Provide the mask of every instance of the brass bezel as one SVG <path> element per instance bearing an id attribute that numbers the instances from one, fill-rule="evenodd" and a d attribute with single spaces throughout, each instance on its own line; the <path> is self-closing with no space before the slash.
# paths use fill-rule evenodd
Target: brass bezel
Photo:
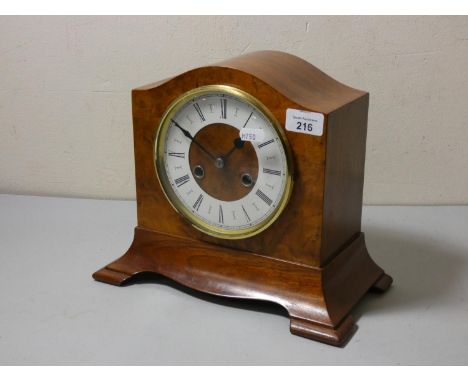
<path id="1" fill-rule="evenodd" d="M 219 238 L 233 240 L 247 238 L 256 235 L 265 230 L 275 222 L 281 214 L 289 201 L 292 192 L 293 182 L 293 177 L 292 154 L 285 133 L 281 126 L 273 115 L 261 102 L 251 95 L 241 90 L 231 86 L 225 85 L 208 85 L 193 89 L 183 94 L 171 103 L 162 117 L 157 132 L 153 146 L 155 170 L 159 183 L 164 194 L 174 210 L 188 220 L 194 228 L 206 234 Z M 184 205 L 173 191 L 166 174 L 164 162 L 164 149 L 165 139 L 170 123 L 171 118 L 175 115 L 178 110 L 190 100 L 194 98 L 207 93 L 222 93 L 234 96 L 253 106 L 265 115 L 277 132 L 284 149 L 287 165 L 286 182 L 284 192 L 280 201 L 274 211 L 268 218 L 261 222 L 248 228 L 232 230 L 220 228 L 207 223 L 193 214 L 191 210 Z"/>

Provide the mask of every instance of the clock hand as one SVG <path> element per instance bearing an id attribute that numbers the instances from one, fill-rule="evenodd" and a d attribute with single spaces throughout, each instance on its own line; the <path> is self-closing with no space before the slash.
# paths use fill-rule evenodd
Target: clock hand
<path id="1" fill-rule="evenodd" d="M 213 159 L 215 162 L 217 158 L 214 156 L 204 147 L 197 141 L 195 139 L 191 134 L 191 133 L 178 124 L 175 120 L 171 119 L 172 122 L 181 130 L 184 135 L 188 138 L 195 144 L 212 159 Z"/>
<path id="2" fill-rule="evenodd" d="M 244 145 L 244 141 L 242 141 L 240 137 L 239 137 L 234 140 L 234 147 L 222 158 L 226 160 L 236 149 L 241 149 Z"/>

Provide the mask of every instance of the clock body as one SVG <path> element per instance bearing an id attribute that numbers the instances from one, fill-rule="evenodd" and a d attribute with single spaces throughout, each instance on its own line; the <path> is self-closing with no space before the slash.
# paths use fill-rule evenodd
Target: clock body
<path id="1" fill-rule="evenodd" d="M 122 257 L 96 272 L 93 277 L 97 280 L 120 286 L 139 273 L 151 272 L 165 276 L 193 289 L 221 296 L 269 301 L 282 305 L 289 312 L 291 333 L 335 345 L 343 345 L 353 331 L 354 322 L 349 313 L 368 290 L 385 291 L 393 280 L 369 257 L 361 227 L 362 199 L 369 94 L 343 85 L 300 58 L 282 52 L 264 51 L 240 56 L 217 64 L 193 69 L 171 78 L 133 90 L 132 97 L 138 225 L 132 245 Z M 288 127 L 289 112 L 310 113 L 320 116 L 321 129 L 313 134 Z M 240 139 L 244 131 L 261 135 L 254 140 Z"/>

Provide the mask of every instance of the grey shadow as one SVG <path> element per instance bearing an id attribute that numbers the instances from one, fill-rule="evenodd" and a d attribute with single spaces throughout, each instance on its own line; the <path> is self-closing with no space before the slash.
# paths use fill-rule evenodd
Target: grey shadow
<path id="1" fill-rule="evenodd" d="M 213 295 L 192 289 L 176 282 L 164 276 L 149 272 L 143 272 L 136 275 L 123 285 L 124 286 L 138 284 L 151 284 L 162 285 L 173 288 L 181 292 L 200 300 L 232 308 L 247 310 L 283 316 L 289 318 L 288 311 L 280 305 L 273 302 L 260 300 L 226 297 Z"/>
<path id="2" fill-rule="evenodd" d="M 368 293 L 351 313 L 357 319 L 362 315 L 382 314 L 386 311 L 396 311 L 416 308 L 421 309 L 427 309 L 434 305 L 447 304 L 446 299 L 463 275 L 462 271 L 468 261 L 466 248 L 457 247 L 441 240 L 375 227 L 367 227 L 365 231 L 365 239 L 371 258 L 388 274 L 393 277 L 393 284 L 386 293 Z"/>

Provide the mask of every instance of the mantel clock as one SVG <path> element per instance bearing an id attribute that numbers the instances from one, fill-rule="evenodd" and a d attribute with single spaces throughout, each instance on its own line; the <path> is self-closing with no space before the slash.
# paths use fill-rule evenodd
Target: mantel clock
<path id="1" fill-rule="evenodd" d="M 335 345 L 343 345 L 353 330 L 354 324 L 349 312 L 368 290 L 385 291 L 393 281 L 369 256 L 361 229 L 362 199 L 368 104 L 368 93 L 341 84 L 305 61 L 289 54 L 272 51 L 262 51 L 244 55 L 213 65 L 197 68 L 171 78 L 133 90 L 132 97 L 138 222 L 132 244 L 125 254 L 93 275 L 96 280 L 120 286 L 138 273 L 151 272 L 162 275 L 193 289 L 220 296 L 269 301 L 283 306 L 289 314 L 291 333 Z"/>

